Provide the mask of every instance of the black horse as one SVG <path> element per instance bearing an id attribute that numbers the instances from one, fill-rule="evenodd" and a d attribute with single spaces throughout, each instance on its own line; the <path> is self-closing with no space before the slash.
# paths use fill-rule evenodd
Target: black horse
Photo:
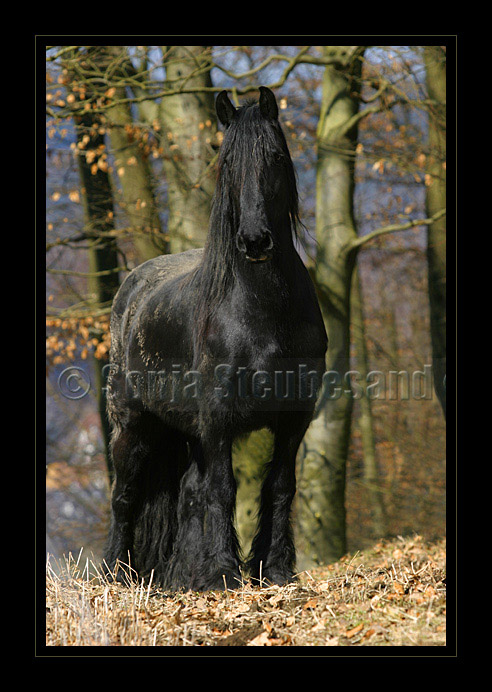
<path id="1" fill-rule="evenodd" d="M 314 288 L 295 247 L 299 202 L 294 169 L 279 121 L 275 94 L 261 86 L 259 102 L 248 101 L 236 110 L 223 90 L 216 99 L 217 116 L 226 129 L 218 161 L 218 174 L 206 248 L 157 257 L 140 265 L 125 279 L 114 301 L 111 319 L 111 371 L 108 380 L 108 413 L 113 425 L 112 454 L 116 476 L 112 494 L 112 523 L 104 562 L 113 571 L 117 562 L 130 563 L 142 577 L 150 574 L 166 588 L 201 590 L 237 587 L 241 579 L 239 546 L 233 523 L 236 491 L 231 458 L 233 439 L 260 428 L 269 428 L 274 436 L 274 450 L 262 487 L 258 529 L 246 567 L 251 577 L 282 585 L 294 577 L 295 552 L 290 521 L 291 504 L 295 493 L 295 463 L 297 450 L 313 415 L 317 388 L 323 372 L 327 339 Z"/>

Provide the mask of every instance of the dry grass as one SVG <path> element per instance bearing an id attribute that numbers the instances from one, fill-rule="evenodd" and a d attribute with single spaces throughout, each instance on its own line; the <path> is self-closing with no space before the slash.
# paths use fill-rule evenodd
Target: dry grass
<path id="1" fill-rule="evenodd" d="M 300 574 L 298 583 L 283 587 L 253 588 L 247 581 L 237 589 L 220 592 L 169 594 L 148 584 L 130 583 L 126 586 L 97 577 L 97 566 L 87 563 L 83 566 L 71 557 L 61 565 L 47 561 L 46 640 L 48 646 L 421 646 L 444 646 L 446 603 L 444 540 L 430 544 L 418 537 L 380 542 L 369 550 L 347 557 L 332 565 Z"/>

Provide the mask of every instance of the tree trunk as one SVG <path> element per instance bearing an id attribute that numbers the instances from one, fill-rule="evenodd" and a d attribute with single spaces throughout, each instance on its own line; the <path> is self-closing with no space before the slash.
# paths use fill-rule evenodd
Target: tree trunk
<path id="1" fill-rule="evenodd" d="M 429 98 L 435 102 L 430 107 L 429 127 L 428 184 L 426 188 L 426 203 L 428 217 L 446 207 L 446 132 L 445 128 L 446 100 L 446 54 L 442 46 L 425 46 L 424 53 L 426 72 L 426 80 Z M 428 226 L 428 237 L 427 250 L 431 335 L 433 358 L 434 384 L 436 392 L 446 418 L 446 387 L 445 383 L 446 369 L 446 216 Z"/>
<path id="2" fill-rule="evenodd" d="M 204 245 L 208 229 L 211 201 L 215 187 L 215 179 L 212 162 L 214 157 L 217 133 L 217 125 L 213 93 L 202 92 L 189 94 L 176 94 L 162 98 L 159 110 L 162 144 L 164 151 L 163 163 L 167 184 L 169 218 L 168 223 L 168 232 L 173 253 Z M 209 64 L 209 54 L 205 46 L 173 46 L 162 47 L 168 87 L 177 88 L 181 85 L 200 87 L 212 87 Z"/>
<path id="3" fill-rule="evenodd" d="M 143 153 L 138 143 L 133 139 L 132 132 L 133 123 L 130 109 L 126 103 L 117 106 L 109 111 L 108 116 L 111 122 L 110 138 L 115 160 L 115 166 L 122 191 L 124 211 L 128 220 L 139 263 L 169 252 L 169 245 L 167 237 L 163 233 L 158 211 L 155 200 L 150 163 Z"/>
<path id="4" fill-rule="evenodd" d="M 81 116 L 74 116 L 78 148 L 78 161 L 81 184 L 85 223 L 85 233 L 88 237 L 89 248 L 88 252 L 89 268 L 88 284 L 90 301 L 97 307 L 110 305 L 119 285 L 118 271 L 118 253 L 115 239 L 108 235 L 114 228 L 113 194 L 105 157 L 105 138 L 101 131 L 101 124 L 96 116 L 89 112 Z M 106 403 L 103 388 L 103 369 L 108 359 L 93 358 L 96 382 L 95 387 L 109 481 L 111 486 L 113 475 L 112 465 L 109 450 L 109 425 L 106 412 Z M 109 272 L 101 276 L 100 272 Z"/>
<path id="5" fill-rule="evenodd" d="M 244 557 L 249 554 L 253 538 L 257 528 L 259 504 L 262 481 L 264 477 L 265 463 L 271 458 L 273 451 L 273 435 L 267 430 L 259 430 L 254 432 L 246 438 L 238 440 L 233 446 L 233 459 L 234 473 L 237 485 L 237 496 L 235 524 L 241 547 Z"/>
<path id="6" fill-rule="evenodd" d="M 115 159 L 115 168 L 122 190 L 124 210 L 128 220 L 137 254 L 138 261 L 142 262 L 169 251 L 169 245 L 163 232 L 155 199 L 151 165 L 145 150 L 144 132 L 135 125 L 129 102 L 119 103 L 106 112 L 106 122 L 108 126 L 111 144 Z M 135 70 L 128 57 L 125 46 L 107 46 L 99 58 L 99 65 L 104 60 L 112 62 L 113 74 L 123 79 L 129 75 L 133 77 Z M 126 87 L 116 87 L 113 97 L 116 102 L 128 97 Z"/>
<path id="7" fill-rule="evenodd" d="M 355 148 L 357 139 L 357 123 L 352 118 L 358 113 L 362 51 L 354 46 L 353 58 L 348 65 L 327 66 L 324 73 L 321 110 L 317 133 L 318 149 L 316 195 L 316 234 L 318 245 L 316 265 L 312 273 L 318 293 L 329 340 L 326 366 L 333 374 L 335 387 L 325 393 L 318 405 L 318 415 L 309 428 L 300 451 L 299 479 L 297 505 L 298 569 L 305 569 L 315 564 L 326 563 L 337 559 L 346 552 L 345 484 L 346 462 L 349 444 L 353 401 L 349 382 L 345 382 L 345 375 L 350 369 L 350 296 L 354 254 L 348 252 L 348 245 L 356 236 L 353 208 Z M 326 46 L 325 54 L 330 55 L 344 48 Z"/>
<path id="8" fill-rule="evenodd" d="M 363 453 L 364 475 L 364 484 L 367 494 L 368 502 L 371 508 L 373 533 L 375 538 L 380 538 L 384 536 L 386 531 L 385 510 L 382 488 L 379 478 L 375 441 L 371 399 L 367 395 L 365 386 L 364 385 L 360 401 L 360 408 L 359 425 L 361 433 Z M 351 306 L 352 314 L 352 333 L 356 351 L 357 365 L 357 370 L 360 375 L 360 380 L 363 385 L 367 384 L 367 378 L 369 371 L 367 348 L 365 334 L 363 302 L 359 273 L 356 268 L 353 275 L 352 298 Z"/>

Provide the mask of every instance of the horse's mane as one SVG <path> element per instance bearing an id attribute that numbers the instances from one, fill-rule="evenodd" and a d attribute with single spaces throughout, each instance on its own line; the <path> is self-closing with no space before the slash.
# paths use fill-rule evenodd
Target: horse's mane
<path id="1" fill-rule="evenodd" d="M 203 260 L 193 277 L 197 292 L 195 311 L 196 340 L 201 343 L 210 317 L 228 293 L 236 276 L 237 249 L 235 245 L 239 219 L 239 192 L 247 175 L 261 175 L 264 163 L 283 166 L 288 179 L 286 219 L 293 237 L 297 240 L 297 229 L 300 224 L 296 175 L 284 135 L 278 121 L 266 121 L 256 101 L 247 99 L 237 111 L 233 120 L 225 133 L 218 158 L 216 188 L 212 204 L 209 228 Z"/>

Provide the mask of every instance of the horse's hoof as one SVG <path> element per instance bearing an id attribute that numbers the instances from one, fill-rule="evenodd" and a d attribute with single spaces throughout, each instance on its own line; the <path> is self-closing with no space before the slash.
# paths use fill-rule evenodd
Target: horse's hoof
<path id="1" fill-rule="evenodd" d="M 266 587 L 274 585 L 284 586 L 297 580 L 292 571 L 272 570 L 266 570 L 261 574 L 261 580 L 258 574 L 252 575 L 251 578 L 253 585 Z"/>
<path id="2" fill-rule="evenodd" d="M 235 570 L 220 570 L 213 575 L 204 579 L 197 590 L 202 591 L 224 591 L 238 588 L 243 584 L 243 580 L 239 571 Z"/>

